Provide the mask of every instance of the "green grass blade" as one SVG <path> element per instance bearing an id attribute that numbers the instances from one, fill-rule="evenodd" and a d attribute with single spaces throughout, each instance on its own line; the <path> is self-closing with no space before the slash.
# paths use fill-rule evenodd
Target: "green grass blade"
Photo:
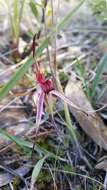
<path id="1" fill-rule="evenodd" d="M 26 73 L 28 69 L 33 63 L 33 58 L 31 57 L 29 57 L 27 61 L 22 65 L 12 77 L 9 81 L 2 89 L 0 92 L 0 100 L 2 100 L 5 95 L 14 87 L 21 78 Z M 39 57 L 42 53 L 45 48 L 45 46 L 46 48 L 49 42 L 49 38 L 46 38 L 42 43 L 38 49 L 37 49 L 36 53 L 36 57 Z"/>
<path id="2" fill-rule="evenodd" d="M 13 21 L 14 33 L 17 41 L 18 41 L 19 33 L 19 5 L 18 0 L 14 0 L 13 9 Z"/>
<path id="3" fill-rule="evenodd" d="M 31 10 L 36 19 L 37 19 L 39 14 L 38 11 L 36 4 L 33 0 L 31 0 L 31 2 L 29 4 Z"/>
<path id="4" fill-rule="evenodd" d="M 8 0 L 4 0 L 6 1 L 7 11 L 9 23 L 11 27 L 10 30 L 12 35 L 14 32 L 13 29 L 14 31 L 13 27 L 14 29 L 13 25 L 13 21 L 11 11 L 10 1 Z"/>
<path id="5" fill-rule="evenodd" d="M 15 138 L 14 136 L 9 134 L 9 133 L 2 129 L 0 129 L 0 134 L 7 140 L 11 140 L 11 141 L 16 143 L 18 146 L 23 147 L 23 145 L 20 140 L 20 138 L 19 140 L 16 136 Z"/>
<path id="6" fill-rule="evenodd" d="M 32 58 L 31 57 L 27 60 L 26 64 L 23 64 L 18 70 L 15 74 L 15 75 L 12 76 L 12 77 L 6 85 L 3 85 L 5 86 L 1 89 L 0 94 L 0 99 L 1 101 L 3 97 L 12 89 L 21 78 L 27 70 L 30 64 L 31 66 L 32 62 Z"/>
<path id="7" fill-rule="evenodd" d="M 29 67 L 33 64 L 33 60 L 31 56 L 30 58 L 28 58 L 27 62 L 24 63 L 16 72 L 6 85 L 3 85 L 5 86 L 1 89 L 0 94 L 0 101 L 5 97 L 10 90 L 14 87 L 27 71 Z M 66 23 L 68 23 L 73 16 L 80 7 L 83 4 L 85 0 L 80 1 L 82 2 L 78 2 L 80 3 L 75 6 L 77 7 L 74 7 L 74 9 L 70 11 L 58 25 L 57 28 L 58 31 L 62 29 Z M 54 28 L 50 34 L 48 36 L 41 44 L 36 51 L 36 52 L 35 56 L 38 57 L 42 54 L 43 50 L 48 46 L 50 39 L 54 33 L 56 29 Z"/>
<path id="8" fill-rule="evenodd" d="M 107 54 L 105 54 L 101 59 L 97 67 L 96 74 L 96 75 L 93 81 L 91 88 L 91 92 L 90 95 L 92 99 L 95 94 L 96 88 L 98 84 L 100 79 L 105 67 L 107 64 Z"/>
<path id="9" fill-rule="evenodd" d="M 69 22 L 77 11 L 82 5 L 85 1 L 86 0 L 83 0 L 81 1 L 68 13 L 62 20 L 57 27 L 57 29 L 58 31 L 62 29 L 65 25 L 65 24 Z"/>
<path id="10" fill-rule="evenodd" d="M 23 14 L 26 1 L 27 0 L 22 0 L 21 5 L 21 6 L 19 14 L 19 26 L 22 19 Z"/>
<path id="11" fill-rule="evenodd" d="M 31 185 L 30 190 L 33 190 L 34 189 L 34 185 L 37 180 L 37 179 L 42 168 L 44 162 L 47 157 L 48 156 L 44 156 L 43 158 L 38 161 L 33 170 L 31 178 Z"/>
<path id="12" fill-rule="evenodd" d="M 2 129 L 0 129 L 0 135 L 7 140 L 9 140 L 16 143 L 17 145 L 23 149 L 25 148 L 32 149 L 33 145 L 33 143 L 29 141 L 25 140 L 22 138 L 14 136 L 10 134 L 4 130 Z M 57 158 L 59 160 L 64 161 L 66 160 L 61 157 L 56 155 L 52 152 L 51 152 L 39 145 L 36 145 L 35 148 L 36 152 L 41 153 L 45 155 L 49 155 L 49 157 L 51 157 L 55 159 Z"/>

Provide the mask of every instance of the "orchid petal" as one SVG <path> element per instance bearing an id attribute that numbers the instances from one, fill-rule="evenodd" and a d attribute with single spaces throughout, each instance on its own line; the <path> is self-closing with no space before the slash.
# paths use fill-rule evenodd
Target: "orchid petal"
<path id="1" fill-rule="evenodd" d="M 45 95 L 43 91 L 39 94 L 37 105 L 37 109 L 36 118 L 36 123 L 37 127 L 39 127 L 43 113 L 43 107 L 44 99 Z"/>
<path id="2" fill-rule="evenodd" d="M 68 104 L 69 105 L 74 108 L 80 111 L 84 112 L 84 110 L 83 110 L 79 107 L 74 104 L 74 102 L 73 104 L 69 98 L 68 98 L 62 93 L 55 90 L 53 90 L 50 92 L 53 96 L 54 95 L 58 97 Z"/>

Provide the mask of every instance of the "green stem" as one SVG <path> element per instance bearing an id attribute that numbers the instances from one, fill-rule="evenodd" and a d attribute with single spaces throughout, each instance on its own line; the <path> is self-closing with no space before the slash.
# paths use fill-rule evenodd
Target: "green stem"
<path id="1" fill-rule="evenodd" d="M 78 141 L 76 135 L 76 134 L 72 125 L 71 117 L 70 116 L 69 109 L 67 103 L 63 102 L 64 110 L 65 117 L 67 125 L 68 130 L 69 130 L 72 137 L 77 147 L 79 147 Z M 60 82 L 58 75 L 57 76 L 56 80 L 58 91 L 60 91 L 62 94 L 63 90 Z"/>

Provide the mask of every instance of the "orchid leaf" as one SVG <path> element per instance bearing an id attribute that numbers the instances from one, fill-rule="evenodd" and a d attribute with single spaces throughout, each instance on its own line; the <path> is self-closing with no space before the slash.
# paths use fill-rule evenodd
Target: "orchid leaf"
<path id="1" fill-rule="evenodd" d="M 33 190 L 34 189 L 34 185 L 37 180 L 37 179 L 42 168 L 44 162 L 47 157 L 48 156 L 44 156 L 43 158 L 38 161 L 33 170 L 31 178 L 31 185 L 30 190 Z"/>

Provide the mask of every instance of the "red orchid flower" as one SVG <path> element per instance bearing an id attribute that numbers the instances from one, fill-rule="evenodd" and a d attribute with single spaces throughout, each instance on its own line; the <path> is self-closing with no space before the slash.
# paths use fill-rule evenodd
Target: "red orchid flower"
<path id="1" fill-rule="evenodd" d="M 53 89 L 54 91 L 54 87 L 52 79 L 46 79 L 44 73 L 43 73 L 39 71 L 36 73 L 36 80 L 40 88 L 40 93 L 38 95 L 37 108 L 36 119 L 36 123 L 38 127 L 39 125 L 42 117 L 43 111 L 43 105 L 47 94 L 48 95 Z"/>
<path id="2" fill-rule="evenodd" d="M 43 91 L 43 92 L 47 94 L 54 89 L 54 87 L 52 79 L 45 79 L 45 77 L 43 73 L 42 72 L 38 72 L 36 75 L 36 79 L 38 83 Z"/>
<path id="3" fill-rule="evenodd" d="M 36 80 L 40 88 L 40 92 L 38 94 L 37 108 L 36 119 L 36 123 L 38 127 L 40 124 L 43 113 L 43 106 L 45 101 L 46 95 L 48 96 L 53 95 L 60 98 L 61 99 L 71 106 L 77 109 L 82 111 L 81 109 L 71 102 L 71 100 L 68 100 L 70 99 L 66 97 L 63 93 L 59 92 L 58 91 L 54 89 L 54 85 L 52 79 L 46 79 L 44 73 L 43 73 L 39 71 L 36 75 Z"/>
<path id="4" fill-rule="evenodd" d="M 37 110 L 36 117 L 36 121 L 37 127 L 39 127 L 43 113 L 43 106 L 47 96 L 53 95 L 58 97 L 74 108 L 79 110 L 81 111 L 83 111 L 74 104 L 62 93 L 56 90 L 55 91 L 53 80 L 51 79 L 46 79 L 46 78 L 43 72 L 41 72 L 40 63 L 41 62 L 37 61 L 36 62 L 33 66 L 33 70 L 35 74 L 36 72 L 36 80 L 40 88 L 40 92 L 39 93 L 37 92 L 38 93 Z M 35 49 L 37 45 L 38 45 L 36 41 L 37 35 L 35 34 L 34 36 L 32 45 L 33 57 L 34 59 L 35 53 Z"/>

